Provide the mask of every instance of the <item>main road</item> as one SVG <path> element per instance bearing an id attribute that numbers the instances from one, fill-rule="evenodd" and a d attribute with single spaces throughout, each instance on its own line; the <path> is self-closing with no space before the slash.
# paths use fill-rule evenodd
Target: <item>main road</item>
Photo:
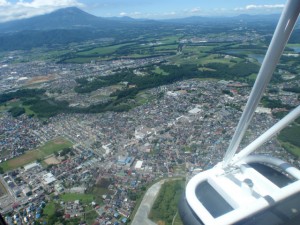
<path id="1" fill-rule="evenodd" d="M 162 185 L 165 181 L 166 180 L 161 180 L 150 187 L 144 196 L 144 197 L 139 207 L 131 224 L 132 225 L 158 225 L 152 221 L 148 218 L 148 216 L 152 207 Z"/>

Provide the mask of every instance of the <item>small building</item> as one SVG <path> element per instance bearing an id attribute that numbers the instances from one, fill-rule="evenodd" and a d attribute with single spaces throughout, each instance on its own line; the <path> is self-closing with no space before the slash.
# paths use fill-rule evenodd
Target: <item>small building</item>
<path id="1" fill-rule="evenodd" d="M 188 111 L 190 112 L 188 113 L 192 114 L 196 114 L 202 111 L 202 110 L 197 107 Z"/>
<path id="2" fill-rule="evenodd" d="M 58 183 L 56 185 L 55 183 L 54 189 L 55 187 L 55 191 L 60 193 L 64 191 L 64 186 L 63 188 L 62 184 Z"/>
<path id="3" fill-rule="evenodd" d="M 139 160 L 138 160 L 135 165 L 135 169 L 141 169 L 142 167 L 143 161 Z"/>
<path id="4" fill-rule="evenodd" d="M 44 175 L 43 175 L 42 179 L 42 183 L 45 185 L 48 185 L 54 182 L 55 180 L 56 182 L 56 179 L 52 173 L 48 173 Z"/>
<path id="5" fill-rule="evenodd" d="M 30 164 L 28 164 L 24 166 L 24 170 L 27 171 L 28 171 L 35 168 L 40 167 L 40 164 L 36 162 Z"/>
<path id="6" fill-rule="evenodd" d="M 127 218 L 122 218 L 121 222 L 124 224 L 126 224 L 128 220 Z"/>
<path id="7" fill-rule="evenodd" d="M 27 187 L 22 190 L 22 191 L 25 196 L 30 196 L 32 194 L 31 190 Z"/>
<path id="8" fill-rule="evenodd" d="M 269 114 L 269 116 L 272 112 L 270 108 L 261 107 L 257 107 L 255 112 L 261 114 L 265 113 L 263 114 Z"/>
<path id="9" fill-rule="evenodd" d="M 78 186 L 80 187 L 73 187 L 67 191 L 71 193 L 84 194 L 86 190 L 86 187 L 82 186 Z"/>
<path id="10" fill-rule="evenodd" d="M 118 156 L 118 163 L 122 165 L 127 165 L 131 166 L 134 160 L 134 159 L 133 157 L 123 156 Z"/>

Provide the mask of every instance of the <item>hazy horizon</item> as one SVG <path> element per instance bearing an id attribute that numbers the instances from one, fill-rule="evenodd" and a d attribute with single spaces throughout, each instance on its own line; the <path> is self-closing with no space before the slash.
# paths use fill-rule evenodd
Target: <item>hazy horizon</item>
<path id="1" fill-rule="evenodd" d="M 193 16 L 234 16 L 242 14 L 270 14 L 279 13 L 282 11 L 285 1 L 281 0 L 277 0 L 276 2 L 269 0 L 252 0 L 246 1 L 230 0 L 225 2 L 220 0 L 202 1 L 187 0 L 183 2 L 178 0 L 169 1 L 147 0 L 142 1 L 134 0 L 98 0 L 100 1 L 92 0 L 30 0 L 0 0 L 0 23 L 10 21 L 27 18 L 47 14 L 59 9 L 70 7 L 77 7 L 93 15 L 100 17 L 121 17 L 126 16 L 138 19 L 140 18 L 149 19 L 164 19 L 181 18 Z"/>

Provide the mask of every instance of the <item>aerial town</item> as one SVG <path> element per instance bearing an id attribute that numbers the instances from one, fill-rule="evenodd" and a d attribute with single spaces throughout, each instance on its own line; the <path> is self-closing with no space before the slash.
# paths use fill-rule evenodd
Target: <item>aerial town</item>
<path id="1" fill-rule="evenodd" d="M 99 28 L 83 31 L 88 38 L 60 43 L 61 39 L 78 37 L 76 29 L 72 36 L 69 29 L 61 36 L 55 35 L 38 46 L 38 40 L 20 40 L 20 50 L 12 44 L 3 47 L 0 42 L 0 213 L 8 225 L 37 224 L 68 224 L 119 225 L 132 224 L 143 199 L 149 189 L 158 183 L 173 180 L 180 180 L 183 186 L 197 173 L 213 167 L 222 161 L 243 111 L 262 61 L 275 24 L 272 18 L 267 15 L 268 25 L 261 23 L 261 18 L 239 16 L 231 21 L 215 18 L 212 26 L 205 20 L 198 24 L 191 20 L 158 24 L 152 21 L 136 21 L 135 25 L 124 23 L 118 26 L 116 17 L 111 26 L 116 26 L 112 34 Z M 241 150 L 267 130 L 292 109 L 300 104 L 299 54 L 300 46 L 296 37 L 286 49 L 248 128 L 238 150 Z M 299 119 L 286 130 L 274 137 L 255 152 L 280 158 L 300 169 Z M 71 13 L 83 13 L 71 7 Z M 36 33 L 45 31 L 36 29 Z M 177 225 L 184 223 L 171 223 Z"/>
<path id="2" fill-rule="evenodd" d="M 7 218 L 8 224 L 15 224 L 28 223 L 42 218 L 43 210 L 47 203 L 54 202 L 60 205 L 64 218 L 81 217 L 88 210 L 98 213 L 96 219 L 100 223 L 111 221 L 111 224 L 119 224 L 127 222 L 135 207 L 136 199 L 135 195 L 149 184 L 160 178 L 171 177 L 184 177 L 193 174 L 194 170 L 209 168 L 222 160 L 225 151 L 231 138 L 250 90 L 248 86 L 238 82 L 221 80 L 206 80 L 192 79 L 147 90 L 144 94 L 153 97 L 148 102 L 127 112 L 108 112 L 100 114 L 62 114 L 51 118 L 46 122 L 24 115 L 14 118 L 7 112 L 2 114 L 0 119 L 1 139 L 1 150 L 10 154 L 1 154 L 1 163 L 14 158 L 28 150 L 37 148 L 52 140 L 59 141 L 66 140 L 72 144 L 68 151 L 64 150 L 5 173 L 1 177 L 1 182 L 5 187 L 6 193 L 1 193 L 0 209 L 2 213 L 14 212 Z M 52 74 L 59 70 L 63 74 L 54 79 L 54 83 L 65 85 L 64 88 L 72 87 L 74 71 L 84 69 L 91 72 L 95 71 L 95 65 L 80 66 L 76 69 L 60 68 L 53 66 L 44 66 L 37 63 L 39 67 L 35 66 L 30 71 L 30 66 L 26 64 L 27 72 L 23 69 L 13 66 L 2 66 L 1 73 L 12 73 L 11 77 L 4 82 L 2 87 L 17 85 L 25 80 L 12 74 L 32 75 L 39 74 Z M 242 146 L 244 146 L 277 121 L 272 115 L 271 109 L 259 107 L 245 139 Z M 96 185 L 104 190 L 100 198 L 92 198 L 88 201 L 64 201 L 58 196 L 67 193 L 85 194 Z M 264 153 L 281 156 L 287 161 L 300 164 L 280 146 L 275 139 L 259 150 Z M 282 100 L 290 105 L 299 105 L 298 95 L 281 92 Z M 109 73 L 111 66 L 99 67 L 101 72 Z M 114 66 L 132 66 L 128 61 L 121 65 L 115 62 Z"/>

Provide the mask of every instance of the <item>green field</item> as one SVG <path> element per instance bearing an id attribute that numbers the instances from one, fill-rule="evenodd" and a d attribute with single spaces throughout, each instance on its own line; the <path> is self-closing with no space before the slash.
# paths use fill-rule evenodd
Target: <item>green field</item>
<path id="1" fill-rule="evenodd" d="M 175 36 L 171 36 L 165 37 L 162 39 L 161 40 L 163 44 L 174 44 L 178 42 L 181 36 L 182 35 L 173 35 Z"/>
<path id="2" fill-rule="evenodd" d="M 126 43 L 124 44 L 120 44 L 102 47 L 99 47 L 81 51 L 77 52 L 74 57 L 67 59 L 64 60 L 65 63 L 89 63 L 94 60 L 96 61 L 99 60 L 110 60 L 114 57 L 111 56 L 119 49 L 127 46 L 132 45 L 132 43 Z"/>
<path id="3" fill-rule="evenodd" d="M 164 75 L 169 75 L 169 73 L 168 73 L 163 70 L 158 66 L 157 65 L 153 71 L 154 73 Z"/>
<path id="4" fill-rule="evenodd" d="M 3 184 L 0 182 L 0 197 L 6 194 L 7 192 Z"/>
<path id="5" fill-rule="evenodd" d="M 284 142 L 280 141 L 281 146 L 289 152 L 298 157 L 300 157 L 300 148 L 290 143 L 286 142 Z"/>
<path id="6" fill-rule="evenodd" d="M 0 167 L 2 167 L 4 171 L 7 171 L 15 169 L 38 160 L 44 159 L 46 157 L 56 152 L 58 152 L 66 148 L 72 147 L 72 143 L 69 141 L 65 139 L 60 137 L 46 143 L 42 146 L 34 150 L 28 151 L 24 154 L 20 156 L 4 162 L 0 164 Z"/>
<path id="7" fill-rule="evenodd" d="M 184 180 L 172 180 L 174 181 L 165 182 L 162 186 L 161 188 L 158 196 L 154 203 L 150 213 L 149 216 L 150 219 L 158 224 L 171 225 L 173 224 L 173 220 L 176 221 L 176 224 L 180 225 L 180 218 L 177 218 L 178 214 L 178 210 L 177 208 L 178 202 L 183 191 L 185 182 Z"/>
<path id="8" fill-rule="evenodd" d="M 153 48 L 157 51 L 171 50 L 173 50 L 177 51 L 178 45 L 177 44 L 175 45 L 160 45 Z"/>
<path id="9" fill-rule="evenodd" d="M 0 105 L 0 112 L 8 111 L 9 110 L 14 107 L 23 107 L 25 110 L 25 114 L 28 115 L 35 115 L 35 114 L 30 108 L 30 106 L 24 105 L 23 106 L 22 101 L 18 100 L 12 100 L 14 101 L 10 101 L 6 103 Z"/>
<path id="10" fill-rule="evenodd" d="M 10 101 L 6 103 L 0 105 L 0 112 L 8 111 L 10 108 L 14 107 L 21 106 L 21 101 L 17 100 L 12 100 L 14 101 Z"/>
<path id="11" fill-rule="evenodd" d="M 109 46 L 96 48 L 90 50 L 78 52 L 77 55 L 80 56 L 84 56 L 101 55 L 106 55 L 111 54 L 118 50 L 118 49 L 122 47 L 127 46 L 130 44 L 128 43 L 126 44 L 122 44 Z"/>
<path id="12" fill-rule="evenodd" d="M 299 140 L 300 134 L 300 125 L 295 123 L 294 124 L 282 130 L 278 136 L 278 138 L 281 144 L 286 150 L 290 152 L 296 156 L 300 157 L 300 138 Z"/>
<path id="13" fill-rule="evenodd" d="M 55 203 L 53 202 L 49 202 L 45 207 L 43 211 L 43 215 L 44 214 L 48 216 L 54 215 L 56 208 Z"/>
<path id="14" fill-rule="evenodd" d="M 100 215 L 94 210 L 92 210 L 90 211 L 86 213 L 85 212 L 84 218 L 87 223 L 88 224 L 92 224 L 96 221 L 94 220 Z"/>
<path id="15" fill-rule="evenodd" d="M 94 198 L 95 197 L 91 194 L 84 194 L 70 193 L 66 193 L 60 196 L 61 200 L 66 201 L 64 202 L 68 202 L 78 200 L 82 202 L 87 204 L 92 202 Z"/>
<path id="16" fill-rule="evenodd" d="M 69 58 L 62 60 L 66 63 L 89 63 L 93 60 L 97 61 L 104 60 L 110 60 L 114 58 L 123 57 L 136 59 L 141 58 L 150 57 L 154 57 L 158 55 L 167 54 L 176 54 L 178 46 L 177 42 L 178 42 L 179 37 L 175 36 L 170 36 L 160 40 L 162 44 L 157 46 L 140 45 L 139 41 L 135 43 L 133 42 L 129 42 L 121 44 L 117 44 L 108 46 L 98 47 L 79 51 L 74 55 Z M 150 39 L 146 39 L 146 41 L 150 41 Z"/>

